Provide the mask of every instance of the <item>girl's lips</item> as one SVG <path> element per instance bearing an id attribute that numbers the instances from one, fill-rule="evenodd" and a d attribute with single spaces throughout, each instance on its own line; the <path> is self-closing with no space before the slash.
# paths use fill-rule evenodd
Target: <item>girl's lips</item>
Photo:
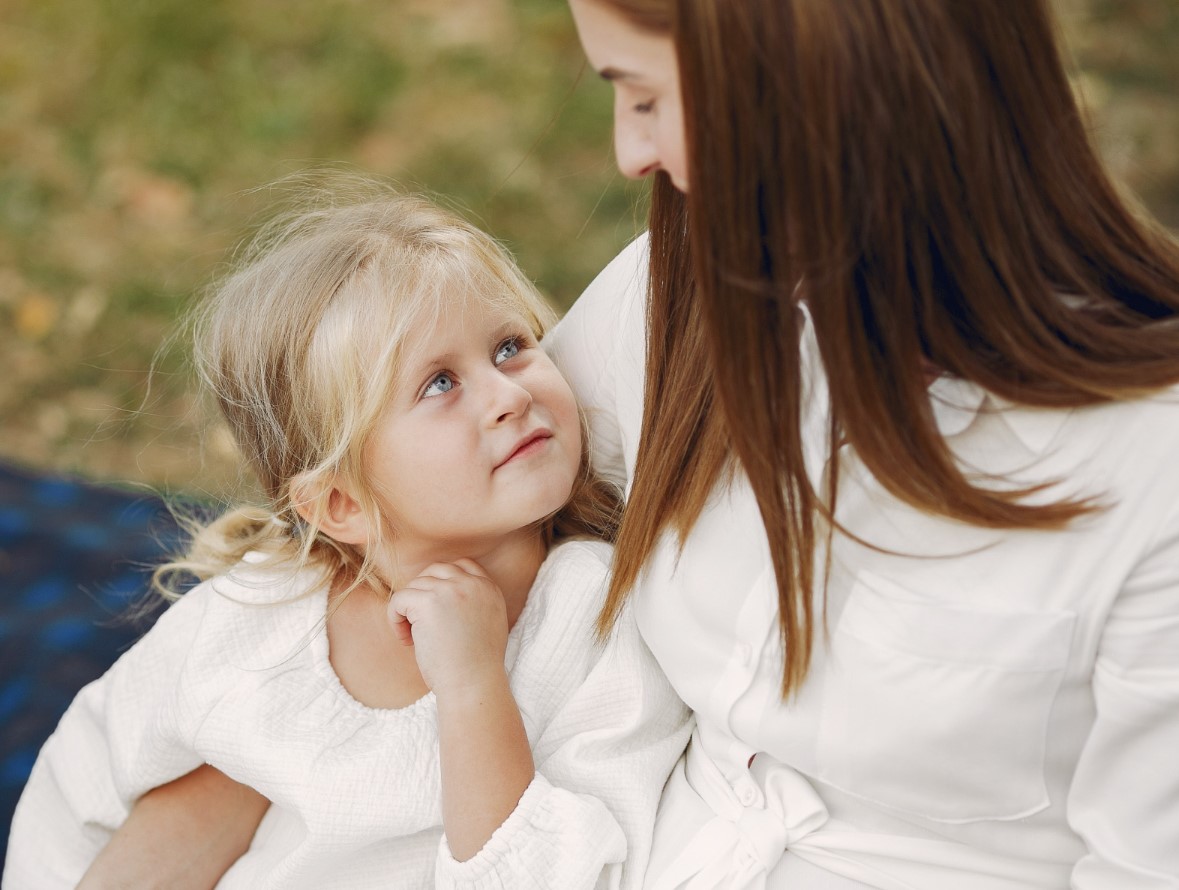
<path id="1" fill-rule="evenodd" d="M 552 435 L 549 431 L 543 430 L 526 436 L 514 449 L 496 468 L 497 469 L 517 459 L 531 455 L 541 450 Z"/>

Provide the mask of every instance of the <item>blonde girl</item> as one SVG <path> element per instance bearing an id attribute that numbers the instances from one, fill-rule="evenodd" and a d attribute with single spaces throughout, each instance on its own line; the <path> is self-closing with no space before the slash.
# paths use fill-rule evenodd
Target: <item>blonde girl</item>
<path id="1" fill-rule="evenodd" d="M 237 803 L 254 819 L 271 803 L 249 848 L 225 875 L 221 887 L 639 886 L 660 787 L 685 742 L 685 713 L 629 625 L 599 645 L 592 626 L 606 589 L 617 498 L 587 471 L 580 418 L 569 387 L 539 346 L 550 311 L 500 247 L 484 234 L 425 201 L 365 187 L 360 195 L 323 194 L 271 225 L 195 316 L 196 362 L 266 499 L 266 506 L 234 509 L 197 532 L 187 557 L 160 570 L 161 585 L 183 574 L 200 579 L 103 678 L 82 691 L 41 753 L 13 820 L 4 888 L 74 887 L 99 885 L 129 862 L 141 881 L 177 868 L 159 844 L 136 846 L 135 824 L 94 863 L 140 796 L 208 763 L 252 790 Z"/>

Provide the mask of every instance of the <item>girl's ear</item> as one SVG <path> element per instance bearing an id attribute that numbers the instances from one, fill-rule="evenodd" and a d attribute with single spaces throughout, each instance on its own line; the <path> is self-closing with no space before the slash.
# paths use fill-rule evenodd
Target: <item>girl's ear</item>
<path id="1" fill-rule="evenodd" d="M 295 510 L 305 521 L 339 543 L 355 545 L 364 545 L 369 541 L 369 519 L 358 500 L 338 476 L 329 479 L 309 480 L 296 479 L 291 486 L 291 495 Z"/>

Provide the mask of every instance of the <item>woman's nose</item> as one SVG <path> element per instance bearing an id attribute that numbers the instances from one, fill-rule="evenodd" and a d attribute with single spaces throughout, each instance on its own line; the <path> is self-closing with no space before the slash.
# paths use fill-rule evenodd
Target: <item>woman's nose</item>
<path id="1" fill-rule="evenodd" d="M 659 158 L 654 142 L 651 138 L 645 123 L 628 119 L 621 114 L 616 114 L 614 131 L 616 160 L 621 173 L 628 178 L 641 179 L 659 170 Z"/>

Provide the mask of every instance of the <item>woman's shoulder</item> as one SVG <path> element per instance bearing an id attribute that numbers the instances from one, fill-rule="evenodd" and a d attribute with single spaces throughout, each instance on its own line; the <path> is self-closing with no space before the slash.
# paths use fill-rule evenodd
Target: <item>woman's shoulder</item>
<path id="1" fill-rule="evenodd" d="M 1150 423 L 1157 424 L 1173 438 L 1179 439 L 1179 381 L 1174 384 L 1155 392 L 1140 400 L 1140 408 L 1149 418 Z"/>
<path id="2" fill-rule="evenodd" d="M 595 302 L 602 301 L 617 304 L 626 303 L 645 296 L 648 282 L 649 246 L 649 233 L 643 232 L 624 247 L 602 270 L 587 287 L 579 301 Z"/>
<path id="3" fill-rule="evenodd" d="M 1176 449 L 1179 445 L 1179 383 L 1136 398 L 1115 400 L 1072 411 L 1060 437 L 1070 436 L 1080 440 L 1080 448 L 1106 452 L 1109 459 L 1119 463 L 1141 460 L 1156 472 L 1160 467 L 1158 461 L 1165 461 L 1168 473 Z"/>
<path id="4" fill-rule="evenodd" d="M 1078 418 L 1077 435 L 1093 440 L 1103 456 L 1099 463 L 1104 464 L 1109 478 L 1120 480 L 1134 491 L 1139 491 L 1148 499 L 1173 499 L 1179 496 L 1179 469 L 1174 461 L 1179 449 L 1179 383 L 1143 397 L 1094 407 Z"/>
<path id="5" fill-rule="evenodd" d="M 559 363 L 576 359 L 578 350 L 586 350 L 596 346 L 595 353 L 614 345 L 619 330 L 637 329 L 641 333 L 645 320 L 646 297 L 648 280 L 648 239 L 645 232 L 621 250 L 592 281 L 554 329 L 544 339 L 545 348 Z"/>
<path id="6" fill-rule="evenodd" d="M 1179 449 L 1179 384 L 1134 398 L 1115 399 L 1087 406 L 1068 408 L 1031 407 L 990 398 L 997 410 L 984 414 L 981 431 L 994 431 L 1002 427 L 1013 435 L 1000 453 L 996 439 L 976 442 L 1019 464 L 1010 477 L 1021 484 L 1047 485 L 1033 500 L 1069 498 L 1092 499 L 1104 508 L 1097 515 L 1136 517 L 1135 522 L 1158 523 L 1164 515 L 1179 519 L 1179 473 L 1174 458 Z"/>

